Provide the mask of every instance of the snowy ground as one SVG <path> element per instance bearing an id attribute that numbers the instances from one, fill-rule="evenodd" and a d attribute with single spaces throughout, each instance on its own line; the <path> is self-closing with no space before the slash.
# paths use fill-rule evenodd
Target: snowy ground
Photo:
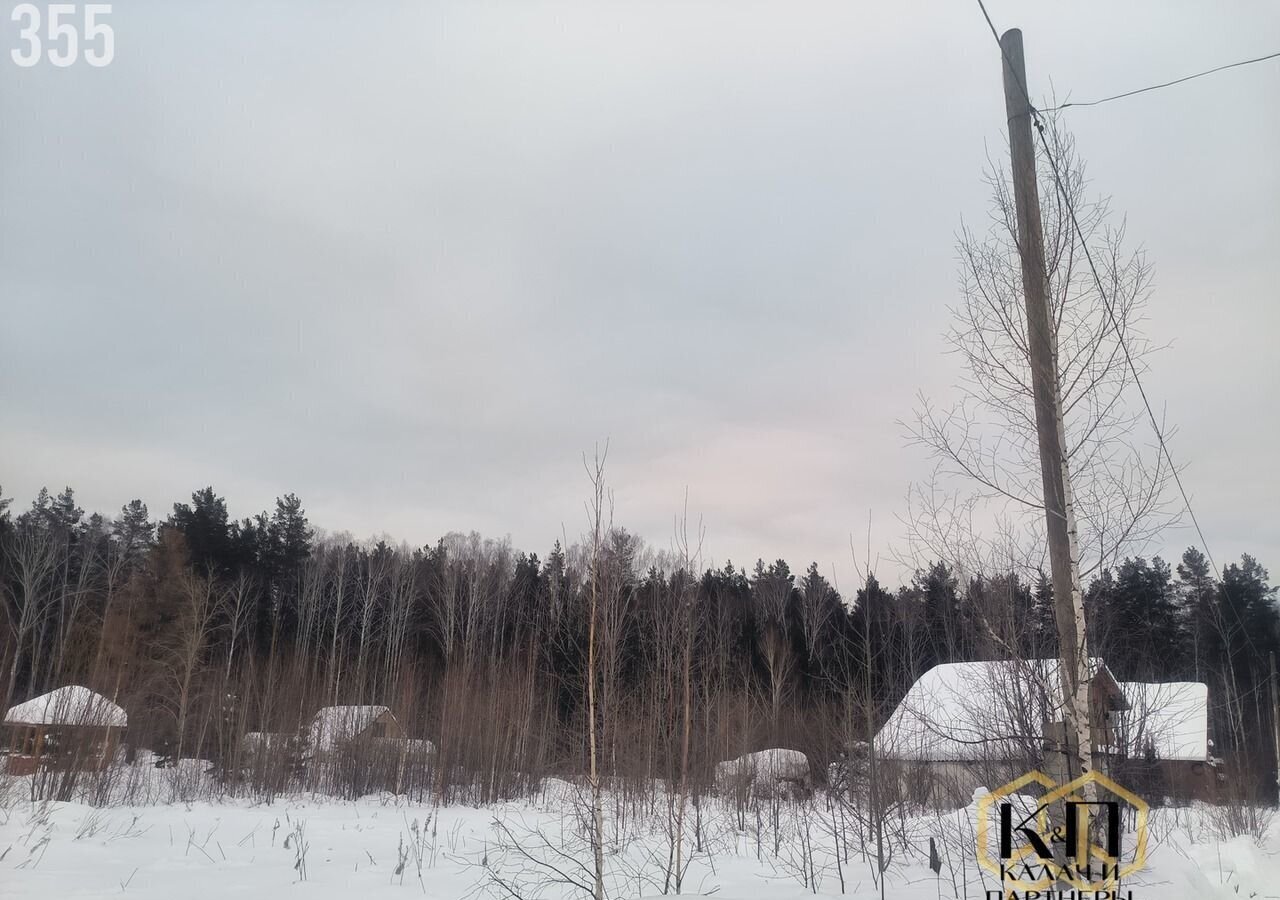
<path id="1" fill-rule="evenodd" d="M 312 900 L 382 897 L 578 897 L 583 892 L 561 881 L 584 878 L 589 857 L 574 818 L 580 808 L 568 786 L 556 785 L 536 800 L 481 809 L 407 804 L 387 795 L 346 803 L 327 798 L 293 797 L 267 804 L 239 801 L 96 807 L 78 803 L 34 804 L 21 796 L 22 782 L 0 784 L 0 898 L 102 897 L 173 898 L 290 896 Z M 818 896 L 878 896 L 869 865 L 856 843 L 846 847 L 837 866 L 830 820 L 820 797 L 808 806 L 784 805 L 771 826 L 769 811 L 742 827 L 730 808 L 709 801 L 700 812 L 701 850 L 695 849 L 682 892 L 755 900 L 796 900 Z M 1225 840 L 1217 812 L 1202 808 L 1153 811 L 1151 865 L 1127 884 L 1136 899 L 1280 897 L 1280 833 L 1270 825 L 1261 844 L 1246 835 Z M 911 834 L 911 853 L 896 851 L 886 884 L 888 897 L 922 900 L 950 897 L 982 899 L 987 887 L 972 860 L 972 812 L 900 821 L 903 834 Z M 608 810 L 610 897 L 661 896 L 670 849 L 666 803 L 647 805 L 612 797 Z M 945 859 L 941 877 L 927 868 L 928 838 L 933 835 Z"/>

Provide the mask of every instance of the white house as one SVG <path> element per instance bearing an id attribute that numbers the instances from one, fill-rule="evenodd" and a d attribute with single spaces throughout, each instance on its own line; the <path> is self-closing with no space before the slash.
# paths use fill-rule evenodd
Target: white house
<path id="1" fill-rule="evenodd" d="M 1127 700 L 1127 709 L 1117 717 L 1116 738 L 1119 749 L 1130 756 L 1152 755 L 1159 759 L 1204 762 L 1210 759 L 1210 743 L 1208 737 L 1208 689 L 1206 685 L 1192 682 L 1158 683 L 1123 682 L 1119 685 Z"/>
<path id="2" fill-rule="evenodd" d="M 1057 659 L 953 663 L 935 666 L 917 680 L 875 737 L 876 754 L 898 776 L 905 795 L 920 802 L 967 802 L 977 786 L 995 788 L 1033 769 L 1054 768 L 1046 754 L 1058 747 L 1049 726 L 1063 716 Z M 1089 661 L 1089 687 L 1094 766 L 1097 770 L 1139 779 L 1162 790 L 1204 798 L 1219 778 L 1209 751 L 1206 685 L 1195 683 L 1119 683 L 1100 658 Z"/>
<path id="3" fill-rule="evenodd" d="M 1041 659 L 953 663 L 934 666 L 916 681 L 874 738 L 877 755 L 898 777 L 906 796 L 924 803 L 967 802 L 977 786 L 997 787 L 1033 769 L 1045 767 L 1045 752 L 1053 740 L 1048 725 L 1063 718 L 1059 666 L 1057 659 Z M 1111 744 L 1112 716 L 1128 704 L 1114 676 L 1099 658 L 1090 659 L 1090 711 L 1095 743 L 1095 765 L 1105 768 L 1107 750 Z"/>
<path id="4" fill-rule="evenodd" d="M 1217 796 L 1219 786 L 1225 779 L 1221 761 L 1214 757 L 1208 726 L 1208 688 L 1205 684 L 1192 682 L 1152 683 L 1124 682 L 1120 686 L 1126 698 L 1127 708 L 1116 716 L 1113 731 L 1116 754 L 1126 760 L 1125 775 L 1148 781 L 1148 789 L 1187 799 L 1211 800 Z"/>

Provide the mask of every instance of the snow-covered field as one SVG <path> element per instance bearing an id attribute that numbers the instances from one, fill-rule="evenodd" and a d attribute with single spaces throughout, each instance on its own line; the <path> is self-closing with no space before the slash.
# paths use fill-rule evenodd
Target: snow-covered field
<path id="1" fill-rule="evenodd" d="M 574 788 L 556 783 L 534 800 L 480 808 L 415 805 L 388 795 L 341 803 L 331 798 L 292 796 L 267 804 L 242 800 L 96 807 L 80 803 L 33 803 L 23 796 L 25 781 L 13 778 L 0 785 L 0 896 L 7 898 L 133 897 L 154 900 L 242 897 L 355 898 L 584 897 L 569 881 L 586 881 L 590 856 L 577 820 L 583 809 Z M 820 896 L 879 896 L 856 826 L 844 824 L 820 795 L 808 804 L 769 805 L 744 817 L 712 799 L 690 814 L 684 895 L 770 900 Z M 1220 812 L 1199 808 L 1153 810 L 1150 866 L 1126 884 L 1136 899 L 1280 897 L 1280 833 L 1270 825 L 1261 843 L 1246 835 L 1224 839 Z M 921 900 L 950 897 L 982 899 L 994 883 L 973 864 L 973 807 L 951 814 L 918 816 L 894 824 L 911 848 L 894 850 L 885 896 Z M 666 879 L 671 846 L 668 807 L 664 798 L 632 799 L 611 795 L 607 809 L 609 896 L 643 897 L 675 892 Z M 927 868 L 929 836 L 934 837 L 945 863 L 939 877 Z"/>

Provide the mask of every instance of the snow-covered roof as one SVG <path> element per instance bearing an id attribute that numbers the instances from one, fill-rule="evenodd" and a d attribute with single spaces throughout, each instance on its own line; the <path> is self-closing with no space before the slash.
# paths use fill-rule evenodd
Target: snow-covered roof
<path id="1" fill-rule="evenodd" d="M 1130 708 L 1118 715 L 1117 741 L 1131 756 L 1144 755 L 1149 748 L 1158 759 L 1204 761 L 1209 757 L 1208 736 L 1208 689 L 1205 684 L 1190 682 L 1160 683 L 1142 683 L 1127 682 L 1119 684 Z"/>
<path id="2" fill-rule="evenodd" d="M 886 758 L 929 761 L 947 761 L 1022 758 L 1041 741 L 1044 723 L 1056 717 L 1061 705 L 1058 659 L 1032 660 L 970 662 L 942 664 L 930 669 L 916 681 L 875 738 L 877 751 Z M 1103 676 L 1114 686 L 1115 680 L 1099 658 L 1089 659 L 1091 677 Z"/>
<path id="3" fill-rule="evenodd" d="M 321 708 L 315 715 L 310 726 L 310 739 L 312 748 L 318 750 L 332 750 L 337 745 L 359 735 L 384 714 L 390 715 L 389 707 L 378 705 L 347 705 Z"/>
<path id="4" fill-rule="evenodd" d="M 83 686 L 68 685 L 14 706 L 7 711 L 4 720 L 7 724 L 112 727 L 127 728 L 127 716 L 123 709 L 101 695 Z"/>
<path id="5" fill-rule="evenodd" d="M 810 766 L 808 758 L 802 751 L 792 749 L 774 748 L 745 754 L 736 758 L 719 762 L 715 768 L 717 778 L 739 778 L 754 779 L 760 777 L 770 778 L 791 777 L 806 778 L 810 776 Z"/>

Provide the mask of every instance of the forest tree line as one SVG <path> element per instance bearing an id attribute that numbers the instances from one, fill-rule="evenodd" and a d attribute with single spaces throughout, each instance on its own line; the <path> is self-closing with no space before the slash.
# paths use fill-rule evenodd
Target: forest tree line
<path id="1" fill-rule="evenodd" d="M 842 596 L 815 563 L 797 572 L 782 560 L 699 569 L 690 555 L 655 550 L 621 527 L 608 527 L 597 550 L 556 542 L 544 558 L 474 534 L 450 534 L 421 549 L 316 536 L 298 497 L 285 494 L 268 513 L 236 520 L 213 488 L 203 488 L 158 521 L 138 499 L 113 516 L 85 515 L 69 487 L 55 496 L 44 489 L 26 510 L 0 499 L 0 558 L 3 562 L 5 707 L 65 684 L 87 684 L 128 710 L 128 744 L 166 759 L 199 758 L 230 768 L 248 732 L 298 734 L 321 705 L 387 704 L 411 734 L 436 743 L 442 790 L 454 785 L 482 798 L 509 793 L 544 775 L 578 776 L 585 766 L 588 584 L 596 594 L 595 706 L 603 772 L 612 779 L 671 778 L 679 763 L 682 721 L 688 721 L 692 771 L 706 773 L 716 761 L 768 746 L 792 746 L 826 762 L 867 736 L 868 722 L 882 722 L 918 675 L 937 663 L 1056 654 L 1051 586 L 1043 573 L 1007 572 L 960 576 L 943 560 L 920 568 L 909 582 L 892 589 L 869 576 L 852 597 Z M 1211 689 L 1211 733 L 1217 748 L 1269 773 L 1274 731 L 1268 688 L 1269 657 L 1280 642 L 1280 620 L 1266 570 L 1248 555 L 1216 575 L 1203 552 L 1190 547 L 1177 564 L 1131 557 L 1096 573 L 1085 594 L 1092 648 L 1121 680 L 1202 681 Z"/>

